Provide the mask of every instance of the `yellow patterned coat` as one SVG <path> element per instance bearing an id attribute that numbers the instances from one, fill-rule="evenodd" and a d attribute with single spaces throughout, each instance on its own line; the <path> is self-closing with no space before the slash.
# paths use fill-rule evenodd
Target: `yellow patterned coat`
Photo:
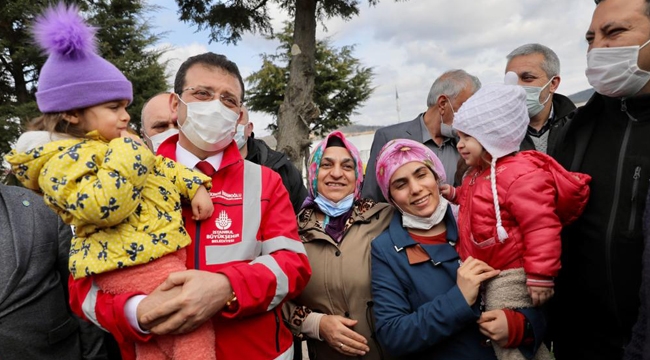
<path id="1" fill-rule="evenodd" d="M 26 187 L 43 193 L 46 203 L 58 213 L 65 222 L 76 227 L 70 250 L 69 269 L 75 279 L 134 265 L 144 264 L 187 246 L 191 241 L 183 226 L 181 214 L 181 199 L 188 201 L 194 196 L 200 185 L 211 188 L 210 178 L 161 156 L 155 156 L 145 147 L 128 138 L 118 138 L 108 142 L 93 131 L 84 139 L 74 138 L 50 142 L 23 152 L 13 150 L 6 158 L 15 174 Z"/>

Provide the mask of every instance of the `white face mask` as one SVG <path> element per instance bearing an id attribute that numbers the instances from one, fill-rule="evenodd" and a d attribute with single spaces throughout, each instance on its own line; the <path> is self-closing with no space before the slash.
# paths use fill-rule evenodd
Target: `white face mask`
<path id="1" fill-rule="evenodd" d="M 152 151 L 155 153 L 153 154 L 157 153 L 158 147 L 159 149 L 160 144 L 170 137 L 174 135 L 178 134 L 179 130 L 175 128 L 171 128 L 161 133 L 156 134 L 150 137 L 144 134 L 143 133 L 143 137 L 144 137 L 150 141 L 152 145 Z"/>
<path id="2" fill-rule="evenodd" d="M 646 46 L 650 40 L 642 45 L 604 48 L 594 48 L 589 51 L 587 55 L 587 68 L 585 72 L 589 82 L 597 92 L 603 95 L 611 97 L 627 97 L 636 95 L 650 80 L 650 72 L 643 70 L 638 67 L 638 58 L 640 49 Z"/>
<path id="3" fill-rule="evenodd" d="M 541 87 L 531 86 L 522 86 L 526 92 L 527 98 L 526 100 L 528 112 L 529 117 L 531 118 L 537 115 L 543 110 L 545 105 L 549 100 L 551 96 L 550 91 L 544 102 L 540 102 L 540 96 L 543 89 L 547 87 L 551 82 L 554 78 L 553 76 L 545 85 Z"/>
<path id="4" fill-rule="evenodd" d="M 185 103 L 179 98 L 180 101 L 187 106 L 187 111 L 186 118 L 180 130 L 192 144 L 202 150 L 211 152 L 221 150 L 228 146 L 232 140 L 234 135 L 236 123 L 239 117 L 238 114 L 224 106 L 219 99 L 206 102 L 195 102 Z"/>
<path id="5" fill-rule="evenodd" d="M 247 141 L 247 139 L 245 135 L 245 131 L 247 124 L 243 125 L 238 124 L 236 132 L 234 136 L 234 140 L 235 140 L 239 149 L 241 149 L 246 145 Z"/>
<path id="6" fill-rule="evenodd" d="M 439 195 L 439 202 L 436 208 L 432 214 L 428 217 L 420 217 L 407 213 L 403 211 L 397 206 L 398 210 L 402 213 L 402 224 L 404 228 L 417 229 L 424 230 L 428 230 L 441 222 L 444 218 L 448 205 L 448 201 L 443 197 Z"/>

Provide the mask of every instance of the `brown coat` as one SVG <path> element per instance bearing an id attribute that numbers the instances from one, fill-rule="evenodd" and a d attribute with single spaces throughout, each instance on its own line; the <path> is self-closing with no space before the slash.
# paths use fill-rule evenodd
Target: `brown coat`
<path id="1" fill-rule="evenodd" d="M 343 316 L 359 321 L 353 329 L 368 340 L 370 349 L 366 356 L 357 358 L 376 360 L 388 358 L 388 353 L 379 351 L 377 342 L 372 338 L 374 319 L 372 312 L 370 253 L 370 242 L 387 228 L 392 217 L 393 209 L 390 205 L 383 203 L 375 203 L 370 200 L 356 201 L 354 211 L 346 225 L 346 231 L 340 244 L 336 243 L 322 228 L 316 221 L 315 210 L 305 209 L 298 214 L 299 233 L 308 255 L 312 270 L 312 276 L 306 288 L 290 307 L 295 308 L 295 305 L 302 305 L 314 312 Z M 329 360 L 342 359 L 350 359 L 330 347 L 325 341 L 308 339 L 310 360 L 325 359 Z M 299 333 L 301 328 L 294 323 L 292 326 L 295 333 Z"/>

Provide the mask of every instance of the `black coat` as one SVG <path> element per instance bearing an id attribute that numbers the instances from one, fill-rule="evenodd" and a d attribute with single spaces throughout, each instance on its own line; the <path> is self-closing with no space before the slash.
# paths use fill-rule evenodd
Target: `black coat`
<path id="1" fill-rule="evenodd" d="M 253 133 L 247 140 L 247 147 L 248 153 L 245 159 L 254 163 L 268 167 L 277 172 L 281 177 L 283 183 L 289 194 L 294 211 L 297 215 L 304 200 L 307 196 L 307 191 L 300 172 L 285 154 L 271 149 L 263 140 L 255 139 Z"/>
<path id="2" fill-rule="evenodd" d="M 592 175 L 590 199 L 581 218 L 565 228 L 562 235 L 562 268 L 556 282 L 556 295 L 551 304 L 550 328 L 554 341 L 556 359 L 620 359 L 637 316 L 639 302 L 638 295 L 641 278 L 641 255 L 643 250 L 642 219 L 650 176 L 650 94 L 626 99 L 609 98 L 595 93 L 586 105 L 576 110 L 560 133 L 554 155 L 559 162 L 568 169 Z"/>
<path id="3" fill-rule="evenodd" d="M 547 154 L 553 154 L 557 141 L 558 135 L 560 134 L 561 130 L 567 123 L 570 115 L 576 108 L 573 102 L 567 97 L 563 95 L 555 93 L 552 100 L 553 106 L 553 118 L 549 120 L 550 122 L 550 126 L 547 147 Z M 520 146 L 520 151 L 529 150 L 536 150 L 534 143 L 529 134 L 527 132 Z"/>
<path id="4" fill-rule="evenodd" d="M 650 192 L 646 201 L 645 213 L 643 219 L 643 226 L 645 246 L 643 256 L 642 264 L 643 268 L 641 288 L 639 297 L 641 301 L 637 321 L 633 329 L 631 341 L 626 348 L 624 360 L 650 360 Z"/>

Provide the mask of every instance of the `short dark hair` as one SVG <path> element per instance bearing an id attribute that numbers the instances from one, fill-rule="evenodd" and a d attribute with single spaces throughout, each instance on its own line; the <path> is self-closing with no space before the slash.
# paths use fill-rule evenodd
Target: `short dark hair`
<path id="1" fill-rule="evenodd" d="M 244 83 L 242 77 L 236 64 L 223 55 L 210 52 L 190 57 L 186 61 L 182 63 L 176 75 L 174 83 L 174 92 L 180 95 L 185 85 L 185 79 L 187 71 L 191 66 L 198 64 L 208 67 L 215 67 L 223 70 L 237 78 L 240 84 L 242 92 L 240 101 L 243 101 L 245 92 Z"/>
<path id="2" fill-rule="evenodd" d="M 648 17 L 650 17 L 650 0 L 645 0 L 646 6 L 646 10 L 645 12 Z M 606 1 L 604 0 L 594 0 L 596 5 L 597 5 L 603 1 Z"/>

